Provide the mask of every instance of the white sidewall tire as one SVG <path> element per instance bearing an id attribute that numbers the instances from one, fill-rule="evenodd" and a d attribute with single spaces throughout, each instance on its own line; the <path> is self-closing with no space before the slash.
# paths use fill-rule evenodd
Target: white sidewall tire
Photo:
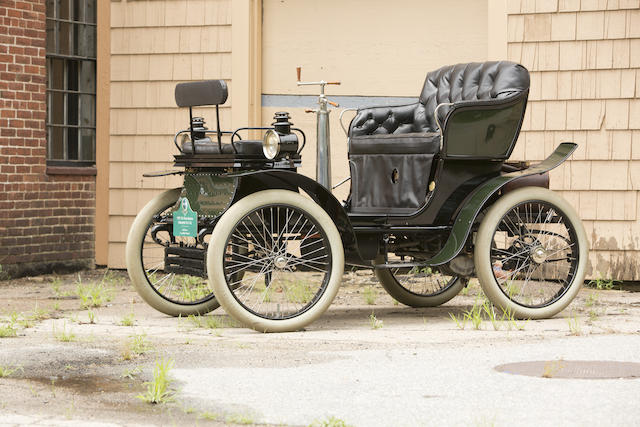
<path id="1" fill-rule="evenodd" d="M 260 332 L 286 332 L 300 330 L 323 314 L 328 308 L 338 292 L 344 270 L 344 252 L 341 237 L 334 223 L 327 213 L 318 205 L 311 200 L 295 192 L 286 190 L 266 190 L 251 194 L 235 203 L 222 215 L 211 236 L 207 257 L 207 269 L 211 286 L 220 304 L 228 314 L 246 326 Z M 298 208 L 314 219 L 326 234 L 331 252 L 331 261 L 332 269 L 328 283 L 324 293 L 314 305 L 298 316 L 284 320 L 265 319 L 250 312 L 241 305 L 229 288 L 224 274 L 223 263 L 227 240 L 239 221 L 249 212 L 257 208 L 275 204 L 285 204 Z"/>
<path id="2" fill-rule="evenodd" d="M 184 316 L 202 314 L 215 310 L 219 305 L 215 298 L 196 305 L 180 304 L 169 301 L 158 294 L 149 283 L 142 264 L 142 243 L 148 227 L 154 216 L 171 204 L 176 202 L 181 192 L 181 187 L 163 192 L 148 202 L 136 217 L 131 227 L 126 244 L 126 263 L 129 276 L 135 289 L 145 302 L 157 310 L 171 316 Z"/>
<path id="3" fill-rule="evenodd" d="M 444 304 L 456 296 L 461 291 L 465 284 L 465 279 L 458 277 L 455 283 L 444 291 L 436 295 L 429 296 L 412 293 L 401 285 L 394 276 L 389 269 L 374 269 L 374 274 L 388 294 L 397 301 L 405 305 L 412 307 L 435 307 Z"/>
<path id="4" fill-rule="evenodd" d="M 584 281 L 588 256 L 588 242 L 581 220 L 572 206 L 564 199 L 552 191 L 539 187 L 524 187 L 508 193 L 496 201 L 488 210 L 481 224 L 476 237 L 474 259 L 476 272 L 481 286 L 485 294 L 493 304 L 511 312 L 516 317 L 522 319 L 537 319 L 550 318 L 568 306 L 578 293 Z M 579 259 L 574 278 L 569 288 L 561 298 L 546 307 L 534 308 L 524 307 L 511 301 L 503 292 L 495 279 L 490 259 L 490 252 L 494 231 L 502 218 L 511 208 L 520 203 L 529 200 L 537 200 L 549 202 L 559 208 L 565 215 L 565 219 L 571 226 L 575 232 L 579 248 L 578 253 Z"/>

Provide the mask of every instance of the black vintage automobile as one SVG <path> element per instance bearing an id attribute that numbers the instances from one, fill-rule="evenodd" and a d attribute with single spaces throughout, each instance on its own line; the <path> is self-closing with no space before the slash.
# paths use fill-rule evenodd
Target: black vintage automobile
<path id="1" fill-rule="evenodd" d="M 173 316 L 209 312 L 220 305 L 239 322 L 258 331 L 290 331 L 300 329 L 324 313 L 338 291 L 345 266 L 373 269 L 384 288 L 400 303 L 418 307 L 439 306 L 454 297 L 472 277 L 477 277 L 490 302 L 520 318 L 547 318 L 565 308 L 576 295 L 584 279 L 588 247 L 585 232 L 576 212 L 566 201 L 548 189 L 548 171 L 560 165 L 577 148 L 575 143 L 561 143 L 547 159 L 536 165 L 507 163 L 516 143 L 527 104 L 529 73 L 523 66 L 508 61 L 450 65 L 428 73 L 418 101 L 408 105 L 359 109 L 348 129 L 351 187 L 348 199 L 341 204 L 325 186 L 297 172 L 306 137 L 299 129 L 294 128 L 287 113 L 277 113 L 271 128 L 242 128 L 232 132 L 220 130 L 219 117 L 215 131 L 207 129 L 202 118 L 191 116 L 193 106 L 224 104 L 228 90 L 222 80 L 178 84 L 175 93 L 178 106 L 190 108 L 190 128 L 179 132 L 174 140 L 180 153 L 174 157 L 177 170 L 163 173 L 184 175 L 184 186 L 162 193 L 147 204 L 137 216 L 128 237 L 126 256 L 130 279 L 146 302 L 162 312 Z M 242 139 L 240 133 L 258 129 L 266 131 L 262 140 Z"/>

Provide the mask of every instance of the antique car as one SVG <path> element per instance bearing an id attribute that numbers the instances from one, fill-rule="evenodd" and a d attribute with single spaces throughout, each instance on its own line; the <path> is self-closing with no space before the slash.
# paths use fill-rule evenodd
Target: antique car
<path id="1" fill-rule="evenodd" d="M 507 163 L 519 136 L 529 93 L 529 72 L 521 65 L 506 61 L 450 65 L 428 73 L 418 101 L 407 105 L 360 108 L 348 127 L 348 158 L 350 169 L 350 194 L 343 204 L 333 196 L 329 178 L 328 109 L 324 86 L 335 82 L 309 82 L 321 86 L 318 109 L 317 180 L 297 173 L 307 136 L 293 125 L 287 112 L 277 112 L 271 127 L 222 131 L 217 113 L 215 130 L 209 130 L 201 117 L 193 117 L 192 107 L 214 104 L 216 113 L 227 98 L 227 88 L 223 80 L 182 83 L 175 87 L 176 105 L 189 108 L 190 127 L 175 134 L 175 170 L 149 175 L 178 174 L 184 176 L 184 185 L 158 195 L 141 210 L 131 228 L 126 249 L 127 268 L 133 284 L 144 300 L 159 311 L 171 315 L 203 314 L 222 306 L 227 313 L 243 324 L 261 332 L 297 331 L 317 318 L 329 307 L 339 288 L 346 267 L 372 269 L 382 285 L 395 300 L 413 307 L 437 306 L 455 297 L 472 277 L 477 277 L 485 294 L 494 305 L 518 318 L 549 318 L 564 309 L 576 295 L 584 279 L 588 245 L 583 225 L 572 206 L 548 188 L 548 171 L 560 165 L 576 149 L 576 143 L 562 143 L 541 164 Z M 263 139 L 241 139 L 251 133 L 264 133 Z"/>

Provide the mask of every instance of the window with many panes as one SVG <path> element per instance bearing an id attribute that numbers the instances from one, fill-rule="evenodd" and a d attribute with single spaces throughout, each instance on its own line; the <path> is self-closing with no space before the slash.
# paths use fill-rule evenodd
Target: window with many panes
<path id="1" fill-rule="evenodd" d="M 95 164 L 96 92 L 96 0 L 46 0 L 46 19 L 47 105 L 47 163 L 51 165 L 68 165 L 86 166 Z"/>

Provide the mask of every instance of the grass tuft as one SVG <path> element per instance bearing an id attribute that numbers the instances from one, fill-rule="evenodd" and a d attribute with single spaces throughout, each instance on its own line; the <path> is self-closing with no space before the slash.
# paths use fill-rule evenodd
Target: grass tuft
<path id="1" fill-rule="evenodd" d="M 580 321 L 576 313 L 571 316 L 566 318 L 568 324 L 570 335 L 573 335 L 578 336 L 582 334 L 582 329 L 580 323 Z"/>
<path id="2" fill-rule="evenodd" d="M 374 305 L 376 301 L 377 297 L 377 293 L 374 287 L 372 286 L 368 286 L 364 288 L 363 292 L 363 296 L 364 300 L 367 305 Z"/>
<path id="3" fill-rule="evenodd" d="M 130 360 L 136 357 L 146 353 L 152 350 L 153 346 L 149 340 L 146 334 L 140 334 L 138 335 L 131 335 L 129 340 L 126 342 L 121 354 L 123 360 Z"/>
<path id="4" fill-rule="evenodd" d="M 124 315 L 120 322 L 118 323 L 122 326 L 127 326 L 129 327 L 134 326 L 135 322 L 135 316 L 133 312 L 130 313 L 125 315 Z"/>
<path id="5" fill-rule="evenodd" d="M 53 326 L 53 334 L 56 339 L 61 342 L 72 342 L 77 340 L 76 336 L 70 328 L 67 332 L 66 323 L 64 321 L 62 330 L 57 330 L 55 324 Z"/>
<path id="6" fill-rule="evenodd" d="M 621 282 L 610 278 L 604 278 L 600 272 L 598 272 L 598 278 L 592 280 L 587 283 L 587 287 L 594 288 L 600 290 L 611 290 L 620 285 Z"/>
<path id="7" fill-rule="evenodd" d="M 213 421 L 219 420 L 221 416 L 219 414 L 206 411 L 199 413 L 197 417 L 199 419 L 203 419 Z"/>
<path id="8" fill-rule="evenodd" d="M 100 283 L 95 283 L 83 284 L 80 274 L 78 275 L 78 279 L 76 287 L 76 295 L 79 296 L 81 309 L 97 308 L 102 306 L 113 299 L 113 288 L 107 284 L 111 281 L 105 281 L 108 271 L 107 272 Z"/>
<path id="9" fill-rule="evenodd" d="M 348 424 L 343 420 L 333 416 L 330 416 L 323 420 L 316 420 L 307 427 L 353 427 L 352 425 Z"/>
<path id="10" fill-rule="evenodd" d="M 174 393 L 171 389 L 172 380 L 169 375 L 169 371 L 173 368 L 175 362 L 171 359 L 167 360 L 161 359 L 163 360 L 156 360 L 156 364 L 153 371 L 153 380 L 143 384 L 147 386 L 147 390 L 136 397 L 145 402 L 155 404 L 161 404 L 170 402 L 174 400 Z"/>
<path id="11" fill-rule="evenodd" d="M 254 419 L 249 415 L 243 414 L 232 414 L 228 416 L 227 416 L 225 420 L 226 423 L 239 424 L 245 425 L 252 424 L 254 423 Z"/>
<path id="12" fill-rule="evenodd" d="M 375 329 L 379 329 L 383 327 L 383 321 L 379 319 L 377 319 L 374 313 L 375 312 L 372 312 L 369 317 L 370 324 L 372 329 L 377 330 Z"/>
<path id="13" fill-rule="evenodd" d="M 15 373 L 16 372 L 20 371 L 24 372 L 23 368 L 20 366 L 10 366 L 0 365 L 0 378 L 8 377 Z"/>

